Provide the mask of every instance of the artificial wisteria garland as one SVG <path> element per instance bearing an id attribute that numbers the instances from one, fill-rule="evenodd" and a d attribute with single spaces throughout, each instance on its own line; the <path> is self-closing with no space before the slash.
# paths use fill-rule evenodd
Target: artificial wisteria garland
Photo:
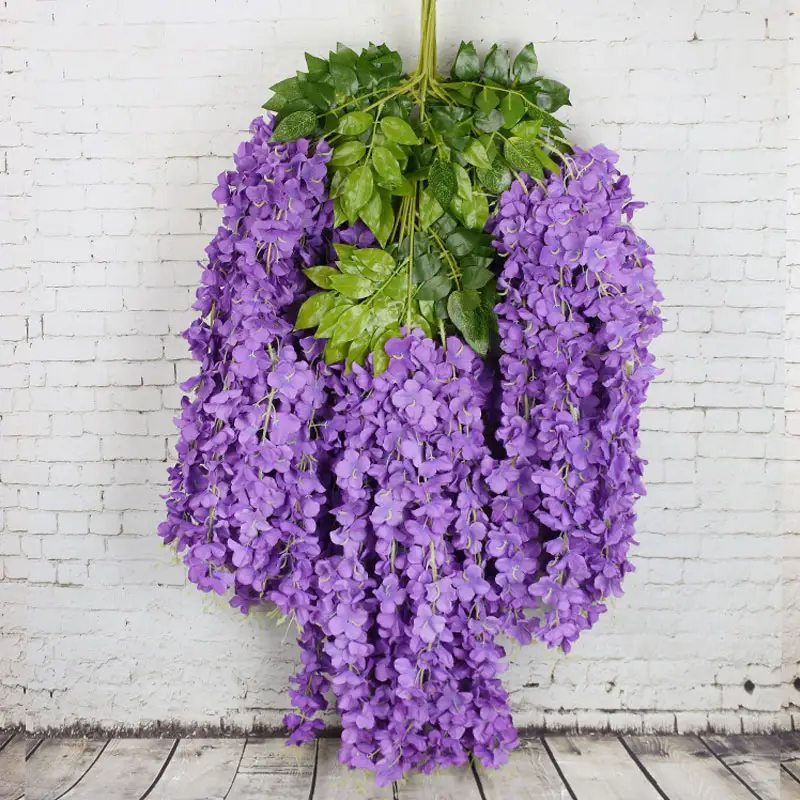
<path id="1" fill-rule="evenodd" d="M 512 61 L 495 46 L 481 68 L 473 45 L 462 44 L 449 82 L 435 70 L 435 0 L 423 0 L 422 54 L 419 69 L 404 79 L 399 56 L 382 45 L 357 54 L 342 46 L 326 60 L 307 57 L 310 71 L 276 85 L 269 118 L 256 120 L 213 196 L 224 207 L 223 224 L 206 250 L 208 261 L 194 307 L 200 316 L 185 333 L 202 371 L 184 385 L 177 463 L 171 467 L 166 519 L 158 533 L 181 553 L 197 588 L 226 595 L 241 612 L 269 601 L 298 626 L 301 665 L 289 694 L 296 711 L 285 718 L 292 744 L 309 741 L 324 727 L 319 715 L 333 699 L 342 719 L 342 763 L 373 770 L 379 784 L 475 758 L 498 767 L 518 741 L 501 676 L 504 634 L 525 645 L 535 639 L 566 650 L 605 611 L 604 598 L 620 594 L 634 532 L 634 500 L 644 492 L 637 437 L 639 409 L 656 370 L 648 346 L 661 327 L 649 247 L 633 232 L 630 181 L 616 169 L 617 155 L 601 146 L 583 150 L 568 143 L 552 111 L 569 100 L 565 86 L 537 76 L 532 44 Z"/>

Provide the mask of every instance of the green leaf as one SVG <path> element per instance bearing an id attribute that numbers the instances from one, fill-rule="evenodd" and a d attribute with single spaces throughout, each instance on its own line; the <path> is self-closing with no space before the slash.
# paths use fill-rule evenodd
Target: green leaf
<path id="1" fill-rule="evenodd" d="M 490 332 L 486 313 L 482 306 L 481 295 L 475 289 L 467 289 L 453 292 L 448 299 L 447 308 L 449 316 L 456 327 L 462 334 L 469 345 L 479 354 L 483 356 L 487 353 L 489 344 Z"/>
<path id="2" fill-rule="evenodd" d="M 376 281 L 388 278 L 397 266 L 395 259 L 387 251 L 377 248 L 365 248 L 363 249 L 358 249 L 355 256 L 358 262 L 361 266 L 361 273 Z"/>
<path id="3" fill-rule="evenodd" d="M 475 47 L 472 42 L 466 42 L 462 41 L 457 54 L 451 71 L 451 75 L 454 80 L 463 81 L 476 81 L 480 75 L 480 61 Z"/>
<path id="4" fill-rule="evenodd" d="M 305 52 L 305 58 L 307 66 L 308 72 L 313 75 L 317 73 L 324 73 L 328 72 L 328 61 Z"/>
<path id="5" fill-rule="evenodd" d="M 504 86 L 508 86 L 510 82 L 509 78 L 510 64 L 509 54 L 505 49 L 501 49 L 497 45 L 493 45 L 486 57 L 483 70 L 484 79 Z"/>
<path id="6" fill-rule="evenodd" d="M 335 101 L 336 94 L 333 86 L 320 81 L 321 82 L 308 82 L 301 84 L 304 96 L 320 110 L 326 111 L 332 107 Z"/>
<path id="7" fill-rule="evenodd" d="M 373 337 L 372 341 L 373 371 L 375 375 L 379 375 L 387 369 L 389 362 L 389 357 L 385 350 L 385 345 L 390 339 L 401 336 L 398 326 L 395 324 L 381 330 Z"/>
<path id="8" fill-rule="evenodd" d="M 432 278 L 439 273 L 442 267 L 442 263 L 439 257 L 435 253 L 426 252 L 419 255 L 415 256 L 413 263 L 413 275 L 415 282 L 421 283 Z"/>
<path id="9" fill-rule="evenodd" d="M 543 171 L 540 163 L 536 156 L 536 148 L 534 144 L 513 136 L 506 142 L 504 152 L 505 157 L 511 166 L 518 170 L 528 173 L 532 178 L 539 179 L 543 178 Z"/>
<path id="10" fill-rule="evenodd" d="M 327 338 L 332 335 L 341 318 L 342 313 L 353 306 L 352 302 L 341 296 L 330 293 L 334 298 L 329 308 L 325 313 L 320 322 L 314 335 L 317 338 Z"/>
<path id="11" fill-rule="evenodd" d="M 329 57 L 331 64 L 336 63 L 346 64 L 352 66 L 357 62 L 358 56 L 356 52 L 347 46 L 340 42 L 337 42 L 336 50 L 330 52 Z"/>
<path id="12" fill-rule="evenodd" d="M 465 289 L 480 289 L 490 281 L 494 279 L 495 275 L 486 267 L 478 266 L 462 267 L 462 284 Z"/>
<path id="13" fill-rule="evenodd" d="M 478 110 L 474 116 L 474 123 L 476 128 L 483 133 L 491 133 L 502 128 L 504 124 L 504 119 L 502 113 L 497 109 L 493 109 L 488 114 Z"/>
<path id="14" fill-rule="evenodd" d="M 523 85 L 529 83 L 535 78 L 538 68 L 538 60 L 533 43 L 527 43 L 514 60 L 512 68 L 512 76 L 516 82 Z"/>
<path id="15" fill-rule="evenodd" d="M 393 230 L 395 221 L 395 214 L 391 199 L 389 195 L 381 189 L 381 211 L 379 223 L 371 229 L 381 245 L 385 247 Z"/>
<path id="16" fill-rule="evenodd" d="M 436 324 L 438 321 L 436 313 L 436 303 L 433 301 L 423 301 L 418 302 L 421 314 L 432 324 Z"/>
<path id="17" fill-rule="evenodd" d="M 341 274 L 335 268 L 323 265 L 310 267 L 303 270 L 304 273 L 314 284 L 323 289 L 331 289 L 331 277 Z"/>
<path id="18" fill-rule="evenodd" d="M 317 126 L 317 117 L 313 112 L 306 110 L 302 110 L 291 113 L 280 121 L 275 128 L 270 141 L 275 142 L 288 142 L 313 134 Z"/>
<path id="19" fill-rule="evenodd" d="M 473 187 L 473 207 L 475 218 L 474 227 L 481 230 L 484 228 L 488 221 L 489 215 L 489 205 L 487 196 Z"/>
<path id="20" fill-rule="evenodd" d="M 513 135 L 526 141 L 535 141 L 538 137 L 542 122 L 539 118 L 535 120 L 526 120 L 519 123 L 512 128 Z"/>
<path id="21" fill-rule="evenodd" d="M 545 78 L 538 78 L 532 85 L 536 91 L 535 102 L 538 106 L 546 111 L 551 113 L 566 105 L 571 105 L 570 100 L 570 89 L 558 81 Z"/>
<path id="22" fill-rule="evenodd" d="M 535 147 L 535 156 L 544 168 L 555 174 L 560 174 L 560 167 L 541 147 Z"/>
<path id="23" fill-rule="evenodd" d="M 445 243 L 449 251 L 455 256 L 460 259 L 471 253 L 480 245 L 484 238 L 482 232 L 462 228 L 458 228 L 446 237 Z"/>
<path id="24" fill-rule="evenodd" d="M 406 145 L 418 145 L 420 141 L 413 129 L 406 121 L 398 117 L 392 116 L 387 116 L 380 120 L 381 129 L 389 140 Z"/>
<path id="25" fill-rule="evenodd" d="M 376 172 L 385 180 L 392 184 L 398 184 L 404 179 L 397 159 L 387 147 L 378 146 L 374 148 L 372 155 L 373 162 Z"/>
<path id="26" fill-rule="evenodd" d="M 299 310 L 294 330 L 298 330 L 316 327 L 322 320 L 324 316 L 330 309 L 334 301 L 334 295 L 329 292 L 319 292 L 312 295 L 305 301 Z"/>
<path id="27" fill-rule="evenodd" d="M 415 190 L 413 185 L 407 179 L 403 178 L 397 183 L 391 183 L 381 178 L 381 185 L 385 185 L 385 188 L 389 189 L 392 195 L 403 196 L 412 196 Z"/>
<path id="28" fill-rule="evenodd" d="M 345 224 L 348 220 L 348 214 L 341 197 L 337 197 L 334 201 L 334 226 L 339 227 Z"/>
<path id="29" fill-rule="evenodd" d="M 357 363 L 363 366 L 370 348 L 372 336 L 373 332 L 369 328 L 365 327 L 352 342 L 347 353 L 348 367 L 353 363 Z"/>
<path id="30" fill-rule="evenodd" d="M 349 166 L 355 164 L 362 158 L 366 151 L 366 146 L 360 141 L 354 140 L 345 142 L 334 149 L 332 155 L 330 163 L 335 166 Z"/>
<path id="31" fill-rule="evenodd" d="M 471 193 L 471 182 L 469 174 L 466 169 L 459 164 L 454 164 L 453 167 L 456 177 L 456 181 L 457 185 L 456 194 L 465 197 L 469 196 Z"/>
<path id="32" fill-rule="evenodd" d="M 492 89 L 488 87 L 484 87 L 477 95 L 475 99 L 475 106 L 482 112 L 487 115 L 495 108 L 497 107 L 500 101 L 499 95 Z"/>
<path id="33" fill-rule="evenodd" d="M 355 111 L 344 115 L 340 118 L 337 130 L 341 134 L 349 136 L 356 136 L 360 135 L 369 129 L 373 123 L 373 118 L 369 113 L 361 111 Z"/>
<path id="34" fill-rule="evenodd" d="M 489 159 L 485 148 L 479 140 L 475 139 L 470 139 L 469 143 L 462 153 L 465 160 L 472 165 L 481 169 L 487 169 L 491 168 L 491 163 Z"/>
<path id="35" fill-rule="evenodd" d="M 347 175 L 346 170 L 333 167 L 329 188 L 329 196 L 332 198 L 340 197 L 343 190 Z"/>
<path id="36" fill-rule="evenodd" d="M 422 230 L 427 230 L 444 212 L 443 208 L 436 198 L 431 188 L 427 187 L 422 193 L 420 204 L 420 221 Z"/>
<path id="37" fill-rule="evenodd" d="M 355 261 L 359 248 L 355 247 L 356 246 L 336 242 L 338 243 L 334 243 L 334 249 L 336 253 L 338 262 L 350 262 Z"/>
<path id="38" fill-rule="evenodd" d="M 441 238 L 446 238 L 459 227 L 457 222 L 451 214 L 446 212 L 435 222 L 435 228 Z"/>
<path id="39" fill-rule="evenodd" d="M 374 293 L 376 288 L 373 282 L 361 276 L 340 274 L 330 277 L 331 287 L 344 296 L 354 300 L 363 299 L 370 296 Z"/>
<path id="40" fill-rule="evenodd" d="M 280 94 L 288 101 L 294 100 L 303 96 L 301 87 L 297 77 L 293 77 L 282 80 L 271 86 L 270 90 L 276 94 Z"/>
<path id="41" fill-rule="evenodd" d="M 383 287 L 383 293 L 388 299 L 403 302 L 406 300 L 407 292 L 407 278 L 405 271 L 401 271 Z"/>
<path id="42" fill-rule="evenodd" d="M 360 215 L 362 220 L 370 229 L 375 235 L 375 229 L 380 227 L 382 206 L 381 190 L 376 186 L 373 190 L 369 200 L 361 210 Z"/>
<path id="43" fill-rule="evenodd" d="M 451 278 L 447 275 L 437 275 L 425 281 L 418 290 L 416 296 L 419 301 L 433 301 L 447 297 L 450 292 L 452 285 Z"/>
<path id="44" fill-rule="evenodd" d="M 488 219 L 488 202 L 483 194 L 475 190 L 472 185 L 468 172 L 457 163 L 454 167 L 456 172 L 458 188 L 455 196 L 451 204 L 451 208 L 464 225 L 470 228 L 482 229 Z"/>
<path id="45" fill-rule="evenodd" d="M 375 295 L 371 301 L 371 310 L 370 323 L 375 330 L 381 329 L 393 324 L 397 324 L 404 312 L 406 297 L 404 297 L 402 302 L 393 300 L 381 293 Z"/>
<path id="46" fill-rule="evenodd" d="M 343 311 L 330 336 L 332 338 L 339 342 L 348 342 L 353 341 L 363 329 L 365 321 L 369 313 L 368 304 L 351 305 Z"/>
<path id="47" fill-rule="evenodd" d="M 269 88 L 274 92 L 274 96 L 262 106 L 263 108 L 276 111 L 280 111 L 289 104 L 302 98 L 303 94 L 298 78 L 294 77 L 280 81 Z"/>
<path id="48" fill-rule="evenodd" d="M 477 175 L 478 179 L 481 184 L 490 194 L 499 196 L 510 187 L 513 179 L 510 171 L 505 164 L 498 158 L 491 166 L 490 170 L 478 170 Z"/>
<path id="49" fill-rule="evenodd" d="M 433 334 L 433 330 L 429 321 L 419 312 L 415 310 L 411 311 L 410 328 L 412 331 L 416 329 L 421 329 L 426 337 L 432 338 Z"/>
<path id="50" fill-rule="evenodd" d="M 363 165 L 354 169 L 349 175 L 345 184 L 343 198 L 351 216 L 356 215 L 370 199 L 374 187 L 373 176 L 371 168 L 367 165 Z"/>
<path id="51" fill-rule="evenodd" d="M 323 353 L 325 363 L 332 364 L 342 361 L 346 356 L 349 350 L 350 345 L 348 342 L 335 339 L 331 336 L 326 343 Z"/>
<path id="52" fill-rule="evenodd" d="M 286 106 L 288 102 L 286 98 L 279 94 L 274 94 L 271 98 L 262 105 L 263 109 L 277 112 L 282 110 Z"/>
<path id="53" fill-rule="evenodd" d="M 351 96 L 357 94 L 359 83 L 355 68 L 352 66 L 332 60 L 330 67 L 330 73 L 333 79 L 335 88 L 338 93 Z"/>
<path id="54" fill-rule="evenodd" d="M 311 102 L 304 98 L 300 98 L 295 100 L 288 101 L 276 112 L 276 121 L 278 123 L 291 114 L 298 111 L 308 111 L 313 112 L 317 117 L 317 109 Z"/>
<path id="55" fill-rule="evenodd" d="M 439 158 L 432 163 L 430 168 L 428 180 L 431 192 L 442 209 L 447 208 L 455 195 L 457 188 L 457 183 L 455 170 L 453 166 L 449 161 Z"/>
<path id="56" fill-rule="evenodd" d="M 504 121 L 504 127 L 511 128 L 517 124 L 522 119 L 526 112 L 527 104 L 523 98 L 517 94 L 508 93 L 503 99 L 501 103 L 500 108 Z"/>

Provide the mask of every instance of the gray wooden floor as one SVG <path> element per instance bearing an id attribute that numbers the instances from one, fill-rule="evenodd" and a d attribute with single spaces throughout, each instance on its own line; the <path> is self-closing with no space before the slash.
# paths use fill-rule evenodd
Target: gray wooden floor
<path id="1" fill-rule="evenodd" d="M 337 741 L 327 739 L 305 748 L 286 748 L 282 739 L 45 739 L 0 733 L 0 800 L 246 800 L 538 800 L 800 800 L 800 733 L 771 736 L 632 737 L 626 736 L 550 736 L 528 739 L 515 751 L 509 764 L 499 770 L 461 768 L 437 772 L 431 776 L 417 775 L 393 786 L 377 790 L 367 773 L 349 771 L 337 762 Z"/>

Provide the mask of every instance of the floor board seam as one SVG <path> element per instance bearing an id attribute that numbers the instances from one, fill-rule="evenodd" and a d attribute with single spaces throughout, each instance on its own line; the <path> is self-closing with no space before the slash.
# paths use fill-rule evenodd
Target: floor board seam
<path id="1" fill-rule="evenodd" d="M 540 737 L 539 739 L 551 761 L 562 783 L 573 800 L 579 800 L 577 796 L 566 778 L 551 749 L 544 737 Z"/>
<path id="2" fill-rule="evenodd" d="M 477 767 L 477 761 L 474 756 L 475 755 L 470 754 L 469 761 L 470 766 L 474 779 L 476 783 L 481 800 L 487 800 Z"/>
<path id="3" fill-rule="evenodd" d="M 315 751 L 314 756 L 314 762 L 311 779 L 311 783 L 309 791 L 309 796 L 308 800 L 313 800 L 316 787 L 317 773 L 319 765 L 319 740 L 318 738 L 314 740 L 314 747 Z"/>
<path id="4" fill-rule="evenodd" d="M 145 800 L 153 791 L 163 775 L 171 761 L 181 741 L 181 738 L 176 738 L 165 760 L 155 778 L 149 787 L 141 797 L 140 800 Z"/>
<path id="5" fill-rule="evenodd" d="M 248 741 L 248 737 L 244 737 L 241 751 L 237 765 L 232 778 L 231 783 L 226 792 L 224 796 L 224 800 L 228 800 L 229 796 L 240 770 L 243 758 Z"/>
<path id="6" fill-rule="evenodd" d="M 722 766 L 737 780 L 758 800 L 764 800 L 741 776 L 728 765 L 700 735 L 697 735 L 697 738 L 703 745 Z"/>
<path id="7" fill-rule="evenodd" d="M 105 751 L 112 740 L 108 738 L 103 745 L 95 757 L 80 776 L 63 792 L 55 800 L 61 800 L 78 785 L 91 770 Z"/>
<path id="8" fill-rule="evenodd" d="M 788 769 L 785 764 L 781 764 L 781 769 L 787 773 L 792 780 L 796 781 L 800 785 L 800 779 L 792 771 Z"/>
<path id="9" fill-rule="evenodd" d="M 662 790 L 653 776 L 648 771 L 627 743 L 622 735 L 618 735 L 617 738 L 630 757 L 634 762 L 648 781 L 658 793 L 663 800 L 670 800 L 669 796 Z"/>

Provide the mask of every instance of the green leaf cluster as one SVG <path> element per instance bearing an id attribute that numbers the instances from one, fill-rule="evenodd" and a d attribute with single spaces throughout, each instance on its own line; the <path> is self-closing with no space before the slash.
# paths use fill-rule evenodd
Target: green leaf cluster
<path id="1" fill-rule="evenodd" d="M 348 368 L 354 361 L 362 365 L 371 351 L 376 370 L 383 371 L 388 363 L 383 346 L 389 338 L 400 335 L 400 328 L 407 314 L 408 296 L 408 277 L 404 263 L 398 263 L 393 255 L 380 248 L 358 248 L 348 245 L 336 244 L 337 259 L 336 267 L 324 265 L 307 268 L 304 273 L 320 290 L 305 301 L 299 310 L 295 329 L 315 329 L 314 337 L 327 339 L 324 356 L 328 364 L 347 359 Z M 428 335 L 432 333 L 430 322 L 422 318 L 418 303 L 412 299 L 412 316 L 418 324 L 423 321 Z"/>
<path id="2" fill-rule="evenodd" d="M 326 360 L 362 363 L 371 352 L 378 371 L 388 364 L 383 344 L 403 328 L 422 328 L 429 337 L 455 330 L 481 355 L 489 351 L 495 331 L 496 278 L 499 267 L 489 236 L 483 231 L 497 198 L 524 172 L 537 181 L 559 170 L 560 155 L 569 150 L 564 124 L 553 113 L 569 103 L 569 90 L 561 83 L 538 75 L 538 59 L 532 43 L 513 56 L 495 44 L 482 62 L 473 43 L 462 41 L 448 80 L 419 71 L 404 76 L 399 54 L 385 46 L 371 44 L 360 53 L 341 45 L 325 59 L 306 55 L 307 70 L 272 87 L 275 94 L 264 107 L 277 112 L 274 141 L 289 141 L 304 136 L 324 136 L 332 148 L 328 182 L 336 226 L 361 220 L 374 234 L 380 247 L 361 250 L 338 244 L 336 266 L 318 265 L 304 271 L 319 290 L 304 303 L 298 315 L 297 328 L 313 328 L 316 336 L 327 339 Z"/>

